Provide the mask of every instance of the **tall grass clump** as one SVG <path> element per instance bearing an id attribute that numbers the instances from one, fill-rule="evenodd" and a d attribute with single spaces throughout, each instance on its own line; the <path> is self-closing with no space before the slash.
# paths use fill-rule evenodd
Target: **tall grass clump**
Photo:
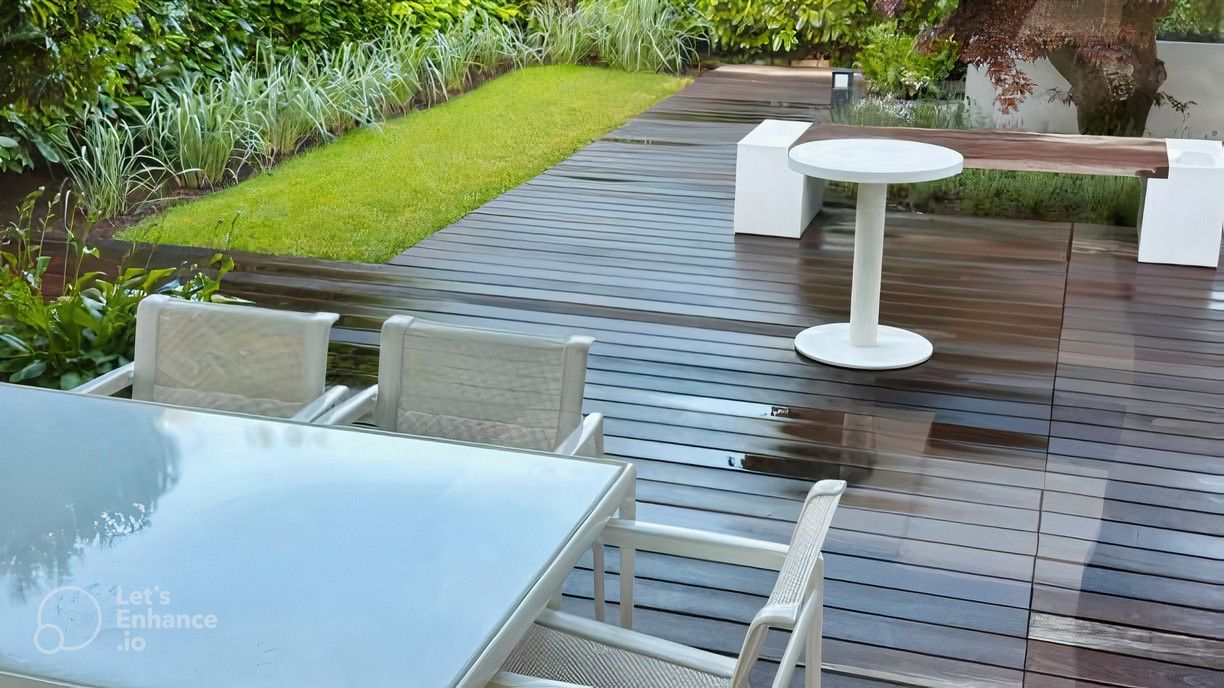
<path id="1" fill-rule="evenodd" d="M 195 189 L 217 186 L 228 180 L 232 172 L 231 163 L 240 163 L 239 140 L 241 131 L 240 118 L 244 108 L 241 92 L 223 81 L 197 78 L 185 79 L 154 94 L 143 132 L 155 156 L 167 166 L 180 186 Z"/>
<path id="2" fill-rule="evenodd" d="M 887 126 L 953 129 L 984 129 L 993 127 L 991 120 L 961 99 L 953 100 L 922 99 L 908 100 L 885 96 L 867 96 L 852 100 L 833 109 L 832 118 L 835 123 L 864 126 Z"/>
<path id="3" fill-rule="evenodd" d="M 277 60 L 259 60 L 235 66 L 228 79 L 228 86 L 242 102 L 242 109 L 239 123 L 241 127 L 240 146 L 249 151 L 251 161 L 264 168 L 282 157 L 293 153 L 308 140 L 326 135 L 325 118 L 327 103 L 322 91 L 304 74 L 303 63 L 297 55 Z"/>
<path id="4" fill-rule="evenodd" d="M 479 75 L 483 76 L 504 69 L 516 69 L 540 62 L 539 58 L 531 44 L 525 31 L 517 25 L 490 22 L 470 30 L 471 39 L 469 50 L 470 59 Z M 466 21 L 472 21 L 470 16 Z"/>
<path id="5" fill-rule="evenodd" d="M 63 157 L 65 167 L 77 192 L 77 205 L 94 221 L 109 220 L 123 214 L 153 194 L 158 188 L 155 178 L 156 174 L 165 169 L 152 155 L 147 145 L 141 143 L 138 132 L 125 122 L 113 121 L 96 114 L 85 116 L 82 124 L 71 133 L 72 150 Z"/>
<path id="6" fill-rule="evenodd" d="M 594 59 L 599 41 L 600 28 L 594 13 L 576 8 L 558 0 L 534 7 L 528 19 L 528 39 L 533 46 L 540 61 L 546 64 L 582 64 Z"/>
<path id="7" fill-rule="evenodd" d="M 596 49 L 601 60 L 609 66 L 627 71 L 680 72 L 686 65 L 698 61 L 698 45 L 709 30 L 705 19 L 691 7 L 678 6 L 667 0 L 613 0 L 609 2 L 589 2 L 582 7 L 582 11 L 594 13 L 593 23 L 598 27 L 596 35 Z"/>
<path id="8" fill-rule="evenodd" d="M 380 120 L 391 95 L 390 71 L 386 63 L 384 53 L 368 43 L 349 43 L 332 52 L 324 52 L 307 59 L 306 70 L 307 78 L 320 87 L 324 106 L 323 119 L 326 130 L 335 135 L 359 125 L 375 124 Z"/>
<path id="9" fill-rule="evenodd" d="M 404 31 L 391 31 L 379 45 L 387 71 L 389 81 L 388 108 L 393 112 L 402 113 L 410 109 L 420 96 L 423 86 L 425 64 L 428 56 L 428 41 L 421 35 Z"/>
<path id="10" fill-rule="evenodd" d="M 490 76 L 506 69 L 522 67 L 539 61 L 536 51 L 523 31 L 515 27 L 479 19 L 474 15 L 469 15 L 446 30 L 432 33 L 422 42 L 423 58 L 420 64 L 420 83 L 422 98 L 427 105 L 447 99 L 451 93 L 464 90 L 480 78 Z"/>
<path id="11" fill-rule="evenodd" d="M 1053 173 L 967 169 L 959 175 L 938 181 L 898 187 L 899 198 L 916 210 L 926 212 L 940 212 L 952 208 L 965 215 L 1049 221 L 1135 226 L 1140 200 L 1140 183 L 1137 178 Z"/>

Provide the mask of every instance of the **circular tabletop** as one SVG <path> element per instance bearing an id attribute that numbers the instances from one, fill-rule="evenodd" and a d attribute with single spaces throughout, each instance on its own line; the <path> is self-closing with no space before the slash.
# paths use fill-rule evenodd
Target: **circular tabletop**
<path id="1" fill-rule="evenodd" d="M 952 176 L 962 172 L 963 156 L 959 152 L 941 146 L 904 140 L 888 139 L 851 139 L 822 140 L 800 144 L 789 151 L 789 167 L 805 175 L 835 181 L 858 183 L 903 183 L 929 181 Z"/>

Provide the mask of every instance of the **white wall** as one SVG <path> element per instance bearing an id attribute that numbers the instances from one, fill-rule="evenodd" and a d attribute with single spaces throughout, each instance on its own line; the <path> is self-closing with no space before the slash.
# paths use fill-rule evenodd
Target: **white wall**
<path id="1" fill-rule="evenodd" d="M 1168 105 L 1153 108 L 1149 116 L 1147 135 L 1165 138 L 1224 138 L 1224 44 L 1158 41 L 1158 55 L 1165 63 L 1168 76 L 1162 90 L 1181 101 L 1196 101 L 1185 114 L 1176 112 Z M 995 91 L 980 69 L 971 66 L 966 80 L 966 98 L 984 112 L 988 113 L 1001 128 L 1047 133 L 1078 133 L 1074 108 L 1057 102 L 1049 103 L 1045 92 L 1053 87 L 1065 93 L 1069 85 L 1046 59 L 1034 63 L 1024 63 L 1024 69 L 1038 85 L 1035 93 L 1024 101 L 1018 110 L 1008 115 L 1000 114 L 994 104 Z"/>

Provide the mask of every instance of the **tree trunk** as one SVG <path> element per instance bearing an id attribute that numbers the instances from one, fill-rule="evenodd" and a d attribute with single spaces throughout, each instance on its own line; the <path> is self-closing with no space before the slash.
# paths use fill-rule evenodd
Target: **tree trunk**
<path id="1" fill-rule="evenodd" d="M 1048 54 L 1050 62 L 1071 85 L 1069 98 L 1076 107 L 1078 125 L 1082 134 L 1129 136 L 1143 136 L 1148 117 L 1166 78 L 1164 63 L 1158 59 L 1155 32 L 1156 22 L 1162 11 L 1147 7 L 1141 2 L 1130 2 L 1125 12 L 1126 21 L 1134 31 L 1129 40 L 1120 40 L 1110 45 L 1110 50 L 1101 50 L 1101 46 L 1066 45 Z"/>

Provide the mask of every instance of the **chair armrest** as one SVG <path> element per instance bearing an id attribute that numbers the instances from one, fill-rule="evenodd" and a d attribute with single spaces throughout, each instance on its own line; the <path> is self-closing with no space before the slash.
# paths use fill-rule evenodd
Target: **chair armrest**
<path id="1" fill-rule="evenodd" d="M 735 670 L 736 659 L 715 654 L 638 632 L 552 610 L 546 608 L 537 619 L 536 624 L 608 646 L 725 678 L 731 678 Z"/>
<path id="2" fill-rule="evenodd" d="M 710 561 L 777 571 L 781 569 L 789 548 L 783 544 L 692 529 L 645 522 L 620 519 L 612 519 L 607 524 L 600 538 L 604 544 L 616 546 L 629 546 L 641 550 Z"/>
<path id="3" fill-rule="evenodd" d="M 316 424 L 329 425 L 347 425 L 373 413 L 375 408 L 377 397 L 377 384 L 359 392 L 348 399 L 338 404 L 329 411 L 312 421 Z"/>
<path id="4" fill-rule="evenodd" d="M 131 386 L 134 378 L 134 363 L 129 363 L 71 389 L 75 393 L 111 396 Z"/>
<path id="5" fill-rule="evenodd" d="M 303 407 L 298 413 L 291 417 L 291 420 L 307 422 L 312 422 L 334 407 L 349 391 L 349 387 L 338 385 L 326 389 L 324 393 Z"/>
<path id="6" fill-rule="evenodd" d="M 603 457 L 603 416 L 599 413 L 592 413 L 585 417 L 577 428 L 556 448 L 555 453 L 572 456 Z"/>
<path id="7" fill-rule="evenodd" d="M 515 674 L 507 672 L 498 672 L 485 688 L 592 688 L 587 686 Z"/>

